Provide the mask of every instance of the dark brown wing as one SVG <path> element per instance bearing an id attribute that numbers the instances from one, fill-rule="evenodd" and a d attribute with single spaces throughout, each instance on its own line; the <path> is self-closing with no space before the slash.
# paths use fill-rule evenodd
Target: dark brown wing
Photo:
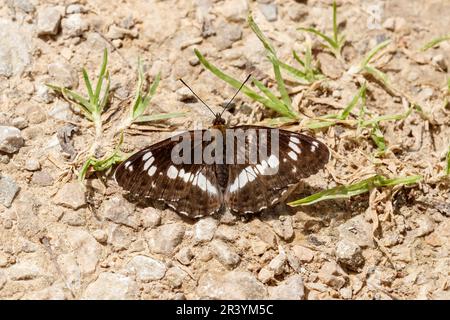
<path id="1" fill-rule="evenodd" d="M 278 156 L 276 149 L 272 150 L 271 144 L 267 143 L 267 157 L 258 157 L 258 164 L 238 164 L 229 166 L 229 174 L 228 185 L 225 191 L 224 198 L 230 209 L 241 214 L 254 213 L 269 207 L 278 202 L 289 187 L 297 183 L 302 179 L 318 172 L 329 160 L 329 150 L 323 143 L 309 136 L 285 130 L 279 129 L 278 139 L 279 143 Z M 277 138 L 269 128 L 254 126 L 240 126 L 232 129 L 256 130 L 258 137 L 265 131 L 268 137 L 267 141 Z M 258 139 L 258 149 L 263 147 Z"/>
<path id="2" fill-rule="evenodd" d="M 172 158 L 172 149 L 181 141 L 175 138 L 169 138 L 142 150 L 135 154 L 118 166 L 115 173 L 115 179 L 120 186 L 135 196 L 144 197 L 162 201 L 179 213 L 194 218 L 213 214 L 220 209 L 222 202 L 222 195 L 217 182 L 214 165 L 200 164 L 195 164 L 192 158 L 190 163 L 173 163 Z M 200 149 L 193 150 L 199 146 L 192 143 L 191 157 Z M 184 132 L 184 137 L 190 136 L 192 142 L 194 131 Z"/>

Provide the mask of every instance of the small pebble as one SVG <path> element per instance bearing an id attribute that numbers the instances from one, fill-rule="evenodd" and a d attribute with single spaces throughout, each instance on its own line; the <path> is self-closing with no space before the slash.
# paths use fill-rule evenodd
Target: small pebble
<path id="1" fill-rule="evenodd" d="M 37 15 L 37 32 L 39 36 L 50 35 L 56 35 L 58 32 L 62 16 L 61 11 L 54 7 L 44 7 L 46 8 L 39 9 Z"/>
<path id="2" fill-rule="evenodd" d="M 40 169 L 41 168 L 40 164 L 38 160 L 33 158 L 28 158 L 25 163 L 25 169 L 29 171 L 36 171 Z"/>

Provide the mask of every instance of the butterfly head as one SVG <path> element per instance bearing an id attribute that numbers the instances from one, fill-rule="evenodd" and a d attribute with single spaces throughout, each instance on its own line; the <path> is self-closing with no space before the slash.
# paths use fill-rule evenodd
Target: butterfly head
<path id="1" fill-rule="evenodd" d="M 215 116 L 215 118 L 213 122 L 213 126 L 218 126 L 225 125 L 226 123 L 225 119 L 222 118 L 221 113 L 216 113 Z"/>

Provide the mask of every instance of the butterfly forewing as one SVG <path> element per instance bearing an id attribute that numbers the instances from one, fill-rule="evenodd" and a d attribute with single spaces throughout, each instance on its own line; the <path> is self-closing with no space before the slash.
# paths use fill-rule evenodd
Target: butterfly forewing
<path id="1" fill-rule="evenodd" d="M 172 150 L 180 141 L 176 139 L 170 138 L 140 151 L 129 158 L 118 167 L 115 174 L 115 178 L 118 184 L 132 195 L 162 201 L 179 213 L 195 218 L 212 214 L 218 211 L 222 205 L 221 196 L 214 167 L 210 165 L 197 164 L 191 159 L 190 163 L 173 163 L 172 158 Z M 194 157 L 194 149 L 199 146 L 192 143 L 191 157 Z M 194 130 L 187 133 L 194 136 Z"/>

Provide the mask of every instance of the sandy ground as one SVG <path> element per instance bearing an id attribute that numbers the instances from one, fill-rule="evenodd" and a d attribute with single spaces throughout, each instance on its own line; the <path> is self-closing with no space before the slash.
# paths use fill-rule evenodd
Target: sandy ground
<path id="1" fill-rule="evenodd" d="M 327 79 L 316 86 L 299 86 L 288 76 L 294 106 L 310 116 L 337 112 L 356 94 L 358 81 L 346 72 L 377 44 L 386 39 L 393 40 L 376 65 L 387 74 L 397 92 L 389 92 L 378 82 L 367 76 L 367 109 L 374 115 L 403 113 L 412 101 L 420 105 L 427 116 L 414 112 L 403 121 L 384 122 L 381 126 L 389 149 L 384 157 L 373 158 L 376 149 L 368 134 L 342 125 L 312 133 L 333 149 L 333 156 L 326 170 L 303 182 L 304 186 L 293 199 L 339 184 L 352 183 L 378 172 L 388 176 L 422 175 L 425 179 L 415 186 L 381 189 L 347 200 L 331 201 L 293 209 L 282 205 L 245 220 L 226 214 L 194 221 L 186 220 L 168 209 L 144 208 L 124 200 L 109 174 L 90 175 L 84 190 L 75 180 L 83 159 L 79 153 L 92 143 L 95 131 L 86 119 L 72 111 L 69 104 L 46 87 L 45 83 L 54 83 L 84 92 L 81 67 L 96 75 L 104 48 L 108 48 L 113 97 L 97 157 L 110 152 L 119 139 L 110 133 L 127 111 L 135 90 L 137 58 L 141 57 L 150 81 L 161 71 L 161 83 L 148 112 L 188 112 L 185 118 L 127 129 L 121 151 L 130 153 L 170 135 L 169 131 L 193 128 L 200 123 L 206 126 L 212 120 L 207 110 L 187 96 L 178 78 L 182 77 L 216 110 L 235 90 L 203 68 L 192 51 L 197 47 L 208 59 L 240 80 L 250 73 L 266 83 L 274 84 L 271 68 L 262 45 L 245 22 L 250 9 L 259 26 L 276 47 L 280 59 L 294 64 L 291 49 L 303 51 L 306 34 L 295 29 L 307 25 L 331 32 L 331 1 L 257 1 L 235 0 L 158 1 L 130 0 L 117 2 L 85 1 L 0 0 L 0 125 L 7 130 L 0 135 L 0 299 L 178 299 L 219 298 L 256 299 L 274 298 L 297 299 L 449 299 L 450 200 L 448 180 L 442 177 L 450 138 L 450 109 L 444 107 L 450 55 L 450 41 L 424 52 L 419 50 L 424 43 L 447 32 L 450 7 L 446 1 L 338 1 L 338 20 L 348 42 L 343 51 L 343 65 L 319 45 L 320 41 L 314 37 L 314 55 Z M 241 94 L 232 113 L 225 114 L 230 123 L 255 123 L 276 115 Z M 73 146 L 74 161 L 68 157 L 66 142 Z"/>

